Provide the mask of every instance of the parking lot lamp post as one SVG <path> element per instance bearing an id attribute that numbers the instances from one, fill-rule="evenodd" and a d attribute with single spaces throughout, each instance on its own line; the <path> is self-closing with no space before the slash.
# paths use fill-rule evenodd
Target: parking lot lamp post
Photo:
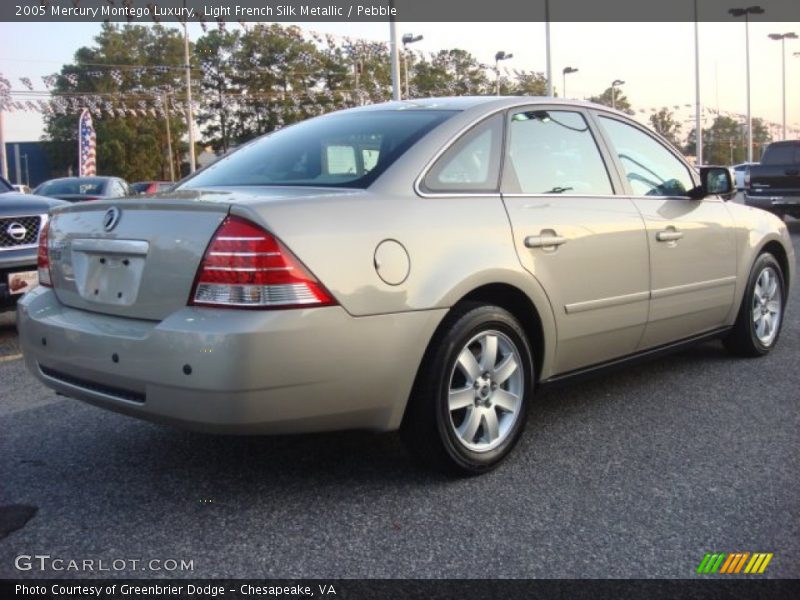
<path id="1" fill-rule="evenodd" d="M 566 99 L 566 75 L 578 72 L 579 69 L 567 66 L 562 71 L 562 77 L 563 81 L 562 92 L 563 95 Z"/>
<path id="2" fill-rule="evenodd" d="M 406 99 L 410 99 L 408 66 L 407 45 L 417 42 L 423 39 L 423 35 L 418 35 L 416 36 L 410 33 L 407 33 L 402 36 L 403 50 L 403 59 L 405 75 L 405 91 Z"/>
<path id="3" fill-rule="evenodd" d="M 495 63 L 496 85 L 495 83 L 496 91 L 496 95 L 499 96 L 500 94 L 500 77 L 499 62 L 503 60 L 507 60 L 513 58 L 513 54 L 509 53 L 508 54 L 504 51 L 500 50 L 495 55 Z"/>
<path id="4" fill-rule="evenodd" d="M 695 56 L 695 132 L 696 136 L 695 140 L 696 144 L 695 152 L 696 156 L 696 165 L 701 166 L 703 162 L 703 137 L 701 115 L 702 110 L 700 96 L 700 70 L 699 47 L 699 31 L 698 8 L 698 0 L 694 0 L 694 34 Z"/>
<path id="5" fill-rule="evenodd" d="M 550 27 L 549 0 L 545 0 L 545 28 L 546 50 L 546 66 L 547 88 L 547 97 L 553 97 L 552 67 L 551 60 L 551 50 Z"/>
<path id="6" fill-rule="evenodd" d="M 611 85 L 611 91 L 612 109 L 616 110 L 616 88 L 624 84 L 625 82 L 619 79 L 615 79 Z"/>
<path id="7" fill-rule="evenodd" d="M 768 37 L 773 40 L 779 40 L 781 44 L 782 72 L 782 139 L 786 140 L 787 136 L 786 127 L 786 88 L 785 39 L 798 39 L 797 33 L 791 32 L 781 34 L 769 34 Z"/>
<path id="8" fill-rule="evenodd" d="M 746 44 L 746 61 L 747 113 L 748 146 L 747 149 L 747 162 L 752 162 L 752 126 L 751 113 L 750 90 L 750 67 L 749 44 L 749 14 L 762 14 L 766 11 L 760 6 L 751 6 L 744 8 L 733 8 L 728 11 L 733 17 L 745 16 Z"/>
<path id="9" fill-rule="evenodd" d="M 188 134 L 189 146 L 189 165 L 190 173 L 194 173 L 196 169 L 195 142 L 194 131 L 194 121 L 192 105 L 191 74 L 191 70 L 189 50 L 188 22 L 185 18 L 183 21 L 184 35 L 184 62 L 186 86 L 186 113 Z M 184 0 L 184 10 L 186 7 L 186 0 Z"/>

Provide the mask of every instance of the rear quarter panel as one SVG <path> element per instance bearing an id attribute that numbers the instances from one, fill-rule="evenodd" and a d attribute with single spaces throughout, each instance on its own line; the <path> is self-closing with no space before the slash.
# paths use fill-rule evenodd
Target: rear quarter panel
<path id="1" fill-rule="evenodd" d="M 361 317 L 380 314 L 448 308 L 471 291 L 488 284 L 503 283 L 517 287 L 530 298 L 539 313 L 546 338 L 542 377 L 549 374 L 550 357 L 556 337 L 551 308 L 545 292 L 522 267 L 516 254 L 506 211 L 499 196 L 436 198 L 422 198 L 414 195 L 409 179 L 407 194 L 366 192 L 282 202 L 234 204 L 230 212 L 258 221 L 282 240 L 327 288 L 351 315 Z M 402 245 L 408 257 L 408 275 L 400 282 L 391 285 L 381 278 L 376 267 L 376 249 L 383 240 L 394 240 Z M 424 348 L 417 349 L 421 358 Z"/>

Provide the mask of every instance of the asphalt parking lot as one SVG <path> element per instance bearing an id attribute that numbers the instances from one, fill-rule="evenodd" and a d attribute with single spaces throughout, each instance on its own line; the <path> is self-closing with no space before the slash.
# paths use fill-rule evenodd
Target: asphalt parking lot
<path id="1" fill-rule="evenodd" d="M 774 552 L 766 577 L 800 578 L 800 288 L 795 284 L 778 349 L 764 360 L 732 359 L 717 342 L 567 388 L 541 393 L 531 413 L 525 436 L 508 463 L 482 478 L 452 480 L 417 469 L 410 461 L 395 434 L 348 433 L 287 437 L 213 437 L 141 422 L 56 396 L 29 376 L 19 356 L 13 314 L 0 315 L 0 507 L 17 504 L 35 507 L 35 513 L 21 528 L 0 539 L 0 577 L 106 576 L 153 577 L 282 577 L 618 578 L 691 577 L 706 552 Z M 68 560 L 127 560 L 125 569 L 116 572 L 17 571 L 14 557 L 37 554 Z M 192 561 L 192 571 L 141 570 L 151 560 Z M 790 221 L 795 247 L 800 253 L 800 221 Z"/>

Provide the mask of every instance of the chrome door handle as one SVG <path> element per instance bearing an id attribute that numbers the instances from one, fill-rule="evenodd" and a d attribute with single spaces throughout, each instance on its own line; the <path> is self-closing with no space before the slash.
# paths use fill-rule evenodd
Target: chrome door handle
<path id="1" fill-rule="evenodd" d="M 657 241 L 663 242 L 676 241 L 683 237 L 683 233 L 679 231 L 672 229 L 668 229 L 657 232 L 656 237 Z"/>
<path id="2" fill-rule="evenodd" d="M 556 235 L 548 234 L 544 235 L 536 235 L 528 236 L 524 239 L 524 243 L 527 248 L 542 248 L 559 246 L 564 244 L 569 240 L 565 237 Z"/>

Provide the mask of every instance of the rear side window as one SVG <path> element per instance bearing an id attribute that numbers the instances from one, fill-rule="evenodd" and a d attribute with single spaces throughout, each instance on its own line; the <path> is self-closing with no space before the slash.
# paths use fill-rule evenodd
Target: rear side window
<path id="1" fill-rule="evenodd" d="M 677 157 L 658 141 L 633 126 L 611 118 L 600 116 L 600 121 L 621 163 L 634 194 L 640 196 L 684 196 L 694 185 L 688 169 Z"/>
<path id="2" fill-rule="evenodd" d="M 210 186 L 309 186 L 366 188 L 406 151 L 426 134 L 453 115 L 455 111 L 435 110 L 387 110 L 336 114 L 299 123 L 258 139 L 214 163 L 181 185 L 182 189 Z"/>
<path id="3" fill-rule="evenodd" d="M 555 194 L 610 195 L 614 193 L 610 178 L 597 145 L 585 119 L 580 113 L 569 111 L 555 111 L 535 110 L 512 114 L 510 122 L 508 152 L 504 169 L 504 189 L 512 193 L 517 191 L 526 194 Z"/>
<path id="4" fill-rule="evenodd" d="M 498 190 L 504 119 L 503 114 L 497 114 L 474 127 L 453 144 L 436 162 L 423 181 L 423 190 L 433 192 L 490 192 Z"/>

